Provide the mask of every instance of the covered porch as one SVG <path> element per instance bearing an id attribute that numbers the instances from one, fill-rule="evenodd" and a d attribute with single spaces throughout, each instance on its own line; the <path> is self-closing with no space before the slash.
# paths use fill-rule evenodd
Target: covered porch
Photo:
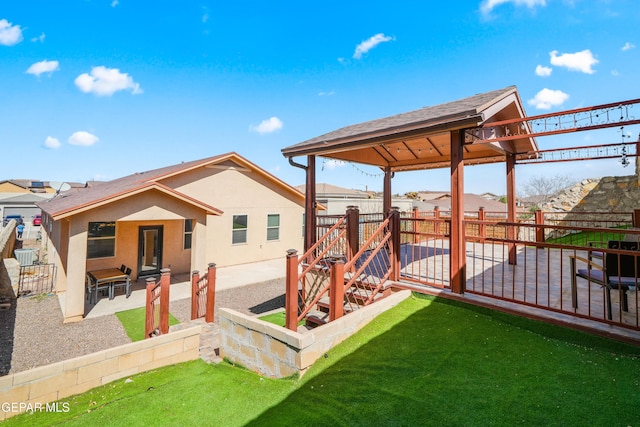
<path id="1" fill-rule="evenodd" d="M 283 149 L 291 164 L 306 170 L 306 227 L 304 254 L 290 253 L 288 272 L 291 278 L 288 290 L 288 327 L 292 328 L 313 310 L 308 306 L 323 303 L 329 307 L 323 321 L 330 321 L 349 312 L 355 298 L 346 294 L 360 287 L 364 303 L 371 303 L 389 288 L 406 288 L 465 300 L 585 329 L 640 342 L 637 292 L 635 284 L 605 294 L 607 287 L 575 276 L 570 267 L 574 258 L 590 259 L 594 249 L 582 243 L 556 244 L 544 241 L 549 224 L 534 222 L 528 225 L 516 217 L 515 163 L 542 157 L 534 137 L 552 134 L 547 129 L 539 130 L 533 118 L 527 118 L 515 86 L 445 104 L 346 127 Z M 358 213 L 347 213 L 332 224 L 319 223 L 321 217 L 315 216 L 315 156 L 379 166 L 384 172 L 384 211 L 372 222 L 377 224 L 368 236 L 362 236 L 363 218 L 348 219 Z M 435 218 L 429 213 L 418 213 L 410 218 L 403 217 L 391 207 L 392 179 L 395 173 L 449 166 L 451 173 L 451 210 L 447 218 Z M 499 222 L 479 216 L 473 219 L 464 216 L 464 165 L 504 162 L 507 193 L 507 213 Z M 639 122 L 623 113 L 619 120 L 604 124 L 579 123 L 579 131 Z M 568 225 L 560 227 L 564 236 L 594 227 L 584 224 L 572 231 Z M 295 161 L 297 156 L 307 156 L 306 166 Z M 485 233 L 497 227 L 502 231 L 499 235 Z M 627 303 L 622 311 L 620 303 L 626 294 Z M 556 127 L 555 133 L 573 131 Z M 635 225 L 631 214 L 627 227 Z M 607 294 L 612 308 L 608 309 Z"/>

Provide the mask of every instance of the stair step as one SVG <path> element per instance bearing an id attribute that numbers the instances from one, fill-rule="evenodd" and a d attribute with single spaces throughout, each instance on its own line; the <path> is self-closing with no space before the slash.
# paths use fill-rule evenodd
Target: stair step
<path id="1" fill-rule="evenodd" d="M 315 327 L 316 326 L 320 326 L 325 324 L 329 322 L 329 314 L 318 310 L 311 310 L 305 318 L 305 322 L 307 326 Z"/>
<path id="2" fill-rule="evenodd" d="M 325 313 L 329 313 L 330 309 L 330 300 L 328 296 L 325 296 L 318 301 L 317 306 L 318 310 Z M 358 308 L 360 308 L 356 305 L 355 307 L 353 304 L 345 303 L 343 307 L 344 313 L 349 313 L 353 311 Z"/>
<path id="3" fill-rule="evenodd" d="M 373 295 L 373 290 L 369 289 L 360 289 L 362 288 L 354 289 L 353 288 L 348 290 L 345 294 L 345 298 L 349 301 L 356 304 L 364 305 L 367 300 Z M 391 293 L 391 287 L 386 287 L 375 295 L 372 302 L 376 301 L 390 295 Z"/>

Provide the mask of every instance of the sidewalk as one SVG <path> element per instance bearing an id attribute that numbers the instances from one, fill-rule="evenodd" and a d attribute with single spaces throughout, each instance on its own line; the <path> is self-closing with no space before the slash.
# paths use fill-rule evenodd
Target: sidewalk
<path id="1" fill-rule="evenodd" d="M 254 263 L 223 267 L 216 268 L 216 291 L 230 289 L 261 282 L 285 277 L 286 258 L 282 257 L 277 259 Z M 85 303 L 85 318 L 93 318 L 113 314 L 117 312 L 145 306 L 146 300 L 146 292 L 144 288 L 144 282 L 138 280 L 138 285 L 128 298 L 124 295 L 118 295 L 113 300 L 103 297 L 94 305 Z M 190 277 L 187 273 L 172 276 L 170 291 L 170 301 L 185 299 L 191 298 L 191 290 Z"/>

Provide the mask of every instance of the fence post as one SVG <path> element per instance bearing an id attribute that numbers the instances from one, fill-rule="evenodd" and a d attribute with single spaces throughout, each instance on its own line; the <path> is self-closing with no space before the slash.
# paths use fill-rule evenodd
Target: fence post
<path id="1" fill-rule="evenodd" d="M 198 315 L 198 293 L 199 273 L 198 269 L 192 272 L 191 285 L 191 320 L 197 319 Z"/>
<path id="2" fill-rule="evenodd" d="M 391 247 L 390 261 L 391 265 L 391 275 L 390 279 L 393 281 L 398 281 L 400 276 L 400 252 L 401 248 L 400 246 L 401 238 L 400 233 L 401 229 L 400 224 L 400 213 L 398 207 L 391 207 L 390 217 Z"/>
<path id="3" fill-rule="evenodd" d="M 632 222 L 632 226 L 633 228 L 637 228 L 640 227 L 640 209 L 634 209 L 633 213 Z"/>
<path id="4" fill-rule="evenodd" d="M 169 324 L 168 320 L 169 310 L 169 298 L 170 276 L 170 269 L 164 268 L 166 269 L 161 269 L 161 273 L 160 284 L 161 288 L 160 301 L 160 330 L 161 334 L 167 334 L 169 331 Z"/>
<path id="5" fill-rule="evenodd" d="M 205 321 L 208 323 L 212 323 L 214 320 L 215 298 L 216 274 L 216 263 L 208 263 L 208 272 L 206 300 L 206 312 Z"/>
<path id="6" fill-rule="evenodd" d="M 359 250 L 359 210 L 357 206 L 348 206 L 346 213 L 346 225 L 347 229 L 346 231 L 348 248 L 346 254 L 347 260 L 351 260 L 355 256 Z"/>
<path id="7" fill-rule="evenodd" d="M 419 228 L 418 224 L 419 214 L 419 208 L 415 205 L 412 209 L 413 217 L 413 225 L 412 230 L 414 234 L 413 235 L 413 242 L 414 244 L 418 244 L 420 240 L 418 235 L 419 231 L 418 228 Z"/>
<path id="8" fill-rule="evenodd" d="M 544 213 L 542 210 L 538 209 L 535 212 L 536 235 L 536 242 L 541 243 L 545 241 L 544 217 Z"/>
<path id="9" fill-rule="evenodd" d="M 479 230 L 479 237 L 484 240 L 486 237 L 486 225 L 484 222 L 486 219 L 486 214 L 485 209 L 484 207 L 480 207 L 478 211 Z"/>
<path id="10" fill-rule="evenodd" d="M 154 277 L 150 277 L 146 279 L 146 303 L 145 330 L 145 339 L 151 338 L 152 334 L 154 330 L 154 310 L 152 305 L 153 295 L 153 291 L 156 285 L 156 281 Z"/>
<path id="11" fill-rule="evenodd" d="M 293 249 L 289 249 L 287 252 L 286 265 L 286 287 L 285 302 L 286 328 L 293 331 L 297 331 L 298 305 L 298 261 L 297 250 Z"/>
<path id="12" fill-rule="evenodd" d="M 340 257 L 336 257 L 332 259 L 330 274 L 330 288 L 329 292 L 330 302 L 330 311 L 329 316 L 331 322 L 343 316 L 344 308 L 344 260 Z"/>
<path id="13" fill-rule="evenodd" d="M 440 233 L 440 223 L 439 221 L 441 217 L 440 212 L 439 206 L 435 206 L 434 209 L 434 220 L 435 218 L 434 225 L 434 234 L 439 235 Z"/>

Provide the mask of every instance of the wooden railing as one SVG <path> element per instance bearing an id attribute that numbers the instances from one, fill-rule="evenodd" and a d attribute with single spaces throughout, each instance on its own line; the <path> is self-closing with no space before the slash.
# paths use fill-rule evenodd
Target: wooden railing
<path id="1" fill-rule="evenodd" d="M 169 311 L 169 299 L 170 269 L 162 269 L 161 272 L 160 282 L 156 283 L 156 279 L 151 277 L 146 280 L 146 307 L 145 330 L 145 339 L 155 336 L 168 333 L 169 329 L 169 323 L 168 319 Z"/>
<path id="2" fill-rule="evenodd" d="M 329 320 L 335 320 L 344 314 L 345 300 L 348 308 L 353 309 L 355 305 L 366 305 L 372 302 L 383 289 L 387 280 L 399 276 L 399 259 L 396 255 L 400 247 L 399 239 L 395 244 L 392 240 L 393 234 L 399 237 L 399 233 L 392 233 L 393 227 L 400 228 L 399 211 L 394 210 L 388 219 L 379 218 L 360 218 L 357 208 L 351 207 L 345 216 L 337 220 L 313 246 L 299 258 L 295 250 L 290 250 L 287 255 L 287 268 L 286 327 L 293 330 L 297 329 L 298 322 L 304 319 L 322 298 L 329 294 Z M 368 239 L 360 246 L 360 240 L 364 230 Z"/>
<path id="3" fill-rule="evenodd" d="M 192 273 L 191 284 L 192 295 L 191 316 L 191 320 L 204 317 L 206 322 L 210 323 L 214 321 L 215 294 L 216 274 L 216 264 L 211 262 L 208 266 L 207 274 L 201 277 L 197 270 Z"/>
<path id="4" fill-rule="evenodd" d="M 315 244 L 299 257 L 296 250 L 290 250 L 287 254 L 286 281 L 287 285 L 286 300 L 286 328 L 297 331 L 297 324 L 329 290 L 329 264 L 328 260 L 330 256 L 335 256 L 335 248 L 346 247 L 346 215 L 336 221 Z"/>

